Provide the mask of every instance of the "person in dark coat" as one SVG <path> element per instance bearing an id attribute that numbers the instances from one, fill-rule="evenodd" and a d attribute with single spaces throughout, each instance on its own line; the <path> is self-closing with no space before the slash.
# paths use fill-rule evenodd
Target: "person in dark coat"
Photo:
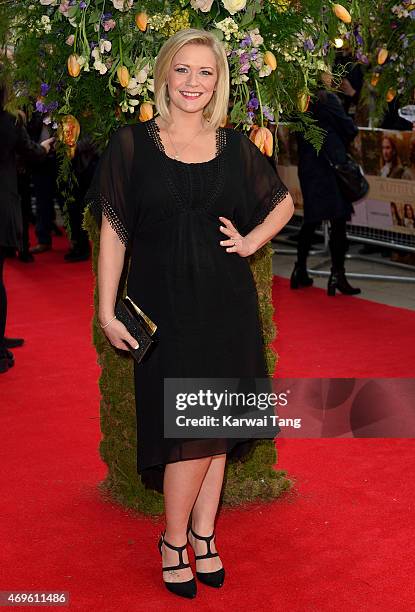
<path id="1" fill-rule="evenodd" d="M 303 195 L 304 209 L 304 222 L 299 234 L 297 260 L 291 279 L 291 289 L 313 285 L 313 280 L 307 275 L 307 258 L 317 226 L 324 220 L 330 221 L 330 234 L 329 245 L 332 263 L 328 286 L 328 295 L 335 295 L 336 289 L 348 295 L 360 293 L 360 289 L 351 287 L 346 278 L 344 265 L 347 248 L 346 225 L 354 211 L 352 203 L 343 196 L 339 188 L 335 173 L 329 163 L 328 158 L 335 164 L 345 162 L 348 146 L 358 134 L 358 129 L 351 118 L 347 115 L 337 95 L 324 89 L 317 91 L 316 99 L 310 107 L 310 112 L 317 121 L 319 126 L 327 132 L 322 148 L 318 155 L 312 143 L 306 141 L 302 135 L 298 133 L 298 174 Z"/>
<path id="2" fill-rule="evenodd" d="M 87 260 L 90 255 L 90 247 L 88 233 L 82 226 L 85 207 L 85 196 L 92 181 L 99 157 L 97 149 L 92 140 L 89 136 L 85 136 L 77 143 L 75 155 L 72 161 L 72 166 L 77 182 L 74 187 L 72 193 L 74 200 L 68 206 L 69 219 L 71 232 L 71 239 L 72 245 L 70 250 L 64 256 L 65 261 L 70 262 L 77 262 Z"/>
<path id="3" fill-rule="evenodd" d="M 55 220 L 55 210 L 54 206 L 55 198 L 58 197 L 57 188 L 58 165 L 56 154 L 52 149 L 46 157 L 39 163 L 35 164 L 32 169 L 32 174 L 33 190 L 36 201 L 36 222 L 35 231 L 37 239 L 37 244 L 30 248 L 30 253 L 35 255 L 49 251 L 52 247 L 52 234 L 61 235 L 61 231 L 57 226 Z M 39 143 L 50 136 L 50 130 L 43 122 L 43 115 L 38 112 L 34 112 L 28 126 L 28 131 L 31 137 L 34 141 Z"/>
<path id="4" fill-rule="evenodd" d="M 22 242 L 22 216 L 18 189 L 16 159 L 17 154 L 21 155 L 28 159 L 42 159 L 49 151 L 54 138 L 49 139 L 39 144 L 31 141 L 23 124 L 5 110 L 7 95 L 6 85 L 0 81 L 0 183 L 1 187 L 0 208 L 0 373 L 6 372 L 14 363 L 13 353 L 8 349 L 24 344 L 21 338 L 5 338 L 5 331 L 7 312 L 7 296 L 3 278 L 4 261 L 8 250 L 21 248 Z"/>

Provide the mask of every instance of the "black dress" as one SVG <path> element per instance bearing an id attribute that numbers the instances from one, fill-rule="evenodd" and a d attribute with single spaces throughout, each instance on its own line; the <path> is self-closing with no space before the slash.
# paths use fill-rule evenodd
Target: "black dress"
<path id="1" fill-rule="evenodd" d="M 157 325 L 157 345 L 146 360 L 135 366 L 135 381 L 137 428 L 137 469 L 146 486 L 161 491 L 165 463 L 224 453 L 239 460 L 253 446 L 254 440 L 226 439 L 167 439 L 163 433 L 163 378 L 168 377 L 266 377 L 267 373 L 255 282 L 247 259 L 226 251 L 219 243 L 225 237 L 220 230 L 219 216 L 230 218 L 243 236 L 264 219 L 267 215 L 289 193 L 275 170 L 248 138 L 230 129 L 218 128 L 216 157 L 203 163 L 185 163 L 169 158 L 164 150 L 155 119 L 145 123 L 120 128 L 113 136 L 99 163 L 87 200 L 99 223 L 102 211 L 132 255 L 127 285 L 128 294 Z"/>

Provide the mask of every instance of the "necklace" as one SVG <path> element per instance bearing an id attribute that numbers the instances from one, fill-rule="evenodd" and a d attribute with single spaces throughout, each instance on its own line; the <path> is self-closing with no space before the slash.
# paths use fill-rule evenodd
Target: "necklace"
<path id="1" fill-rule="evenodd" d="M 166 131 L 169 138 L 171 144 L 176 154 L 174 155 L 174 159 L 178 161 L 180 161 L 180 156 L 178 151 L 171 137 L 169 130 L 166 127 Z M 198 135 L 203 131 L 204 127 L 202 127 L 192 138 L 186 145 L 182 148 L 181 153 L 182 154 L 184 150 L 188 148 Z"/>

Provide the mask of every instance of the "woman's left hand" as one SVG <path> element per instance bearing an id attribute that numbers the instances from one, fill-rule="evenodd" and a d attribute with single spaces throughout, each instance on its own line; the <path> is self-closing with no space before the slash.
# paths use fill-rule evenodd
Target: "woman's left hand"
<path id="1" fill-rule="evenodd" d="M 219 228 L 221 232 L 228 236 L 228 239 L 220 241 L 220 245 L 226 247 L 226 251 L 230 253 L 237 253 L 242 257 L 246 257 L 254 253 L 247 238 L 242 236 L 234 226 L 230 220 L 224 217 L 219 217 L 222 224 Z"/>

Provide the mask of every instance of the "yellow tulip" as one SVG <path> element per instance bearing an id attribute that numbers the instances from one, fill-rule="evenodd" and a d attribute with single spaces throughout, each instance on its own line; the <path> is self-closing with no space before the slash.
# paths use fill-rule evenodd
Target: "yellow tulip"
<path id="1" fill-rule="evenodd" d="M 78 120 L 73 115 L 69 114 L 63 117 L 60 124 L 58 128 L 58 133 L 57 133 L 59 140 L 69 147 L 75 147 L 79 137 L 80 133 L 80 125 Z"/>
<path id="2" fill-rule="evenodd" d="M 333 7 L 333 11 L 337 18 L 338 18 L 342 21 L 347 24 L 349 24 L 352 20 L 351 16 L 348 10 L 340 4 L 334 4 Z"/>
<path id="3" fill-rule="evenodd" d="M 386 96 L 386 101 L 389 102 L 390 102 L 395 98 L 396 94 L 396 90 L 392 88 L 390 88 L 387 93 Z"/>
<path id="4" fill-rule="evenodd" d="M 70 76 L 72 77 L 76 77 L 79 75 L 81 68 L 77 54 L 73 54 L 68 57 L 67 64 L 68 71 Z"/>
<path id="5" fill-rule="evenodd" d="M 146 30 L 148 22 L 148 15 L 144 12 L 140 12 L 135 15 L 135 22 L 138 29 L 143 32 Z"/>
<path id="6" fill-rule="evenodd" d="M 277 61 L 275 55 L 270 51 L 266 51 L 264 54 L 264 63 L 270 67 L 273 72 L 277 67 Z"/>
<path id="7" fill-rule="evenodd" d="M 310 95 L 306 92 L 301 92 L 298 94 L 297 101 L 297 106 L 301 113 L 302 112 L 306 112 L 308 108 L 310 100 Z"/>
<path id="8" fill-rule="evenodd" d="M 272 156 L 273 152 L 273 136 L 269 129 L 264 127 L 253 126 L 249 137 L 252 142 L 257 146 L 262 153 L 268 156 Z"/>
<path id="9" fill-rule="evenodd" d="M 386 48 L 382 48 L 379 52 L 377 58 L 377 62 L 379 65 L 383 65 L 385 62 L 388 56 L 388 51 Z"/>
<path id="10" fill-rule="evenodd" d="M 125 66 L 121 65 L 117 68 L 117 73 L 118 79 L 122 87 L 125 88 L 127 87 L 130 80 L 129 72 L 127 68 Z"/>
<path id="11" fill-rule="evenodd" d="M 145 102 L 140 105 L 140 109 L 139 118 L 140 122 L 144 122 L 149 120 L 153 118 L 154 113 L 153 110 L 153 106 L 150 102 Z"/>

